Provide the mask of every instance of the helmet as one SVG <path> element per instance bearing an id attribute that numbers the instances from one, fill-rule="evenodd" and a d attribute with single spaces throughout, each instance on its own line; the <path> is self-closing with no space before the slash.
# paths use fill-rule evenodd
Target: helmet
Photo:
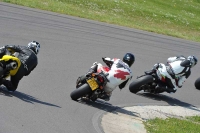
<path id="1" fill-rule="evenodd" d="M 127 63 L 129 66 L 130 67 L 131 67 L 135 60 L 135 58 L 133 54 L 131 53 L 126 53 L 123 58 L 123 62 Z"/>
<path id="2" fill-rule="evenodd" d="M 194 55 L 190 55 L 190 57 L 189 55 L 187 59 L 191 62 L 190 63 L 191 67 L 195 66 L 197 64 L 198 60 Z"/>
<path id="3" fill-rule="evenodd" d="M 39 52 L 40 46 L 39 42 L 35 41 L 32 41 L 28 43 L 28 48 L 29 48 L 35 52 L 35 54 L 38 54 Z"/>

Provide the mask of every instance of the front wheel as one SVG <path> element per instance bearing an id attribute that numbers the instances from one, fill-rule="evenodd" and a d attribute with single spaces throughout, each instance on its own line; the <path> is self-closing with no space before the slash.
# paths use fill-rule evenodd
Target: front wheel
<path id="1" fill-rule="evenodd" d="M 86 82 L 85 84 L 84 84 L 72 92 L 71 93 L 70 95 L 72 100 L 76 100 L 82 97 L 87 94 L 90 94 L 92 91 L 90 87 Z"/>
<path id="2" fill-rule="evenodd" d="M 196 89 L 199 89 L 200 91 L 200 77 L 195 81 L 195 85 Z"/>
<path id="3" fill-rule="evenodd" d="M 129 88 L 130 92 L 135 93 L 136 93 L 142 90 L 140 87 L 143 85 L 147 84 L 151 82 L 153 82 L 153 76 L 149 75 L 144 75 L 146 76 L 143 76 L 133 81 L 129 86 Z"/>

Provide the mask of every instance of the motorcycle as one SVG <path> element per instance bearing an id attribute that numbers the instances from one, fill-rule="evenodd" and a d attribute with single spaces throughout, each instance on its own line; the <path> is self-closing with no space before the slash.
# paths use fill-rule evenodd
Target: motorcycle
<path id="1" fill-rule="evenodd" d="M 144 72 L 145 74 L 140 76 L 129 85 L 129 88 L 130 92 L 137 94 L 136 93 L 143 90 L 144 92 L 148 92 L 154 94 L 156 94 L 164 92 L 164 91 L 157 89 L 156 86 L 161 83 L 162 84 L 166 86 L 168 85 L 169 81 L 169 79 L 164 75 L 168 74 L 168 66 L 163 65 L 161 64 L 157 70 L 153 72 L 147 72 L 149 71 Z"/>
<path id="2" fill-rule="evenodd" d="M 86 83 L 79 85 L 79 87 L 70 94 L 72 100 L 76 100 L 80 98 L 85 98 L 90 100 L 95 101 L 98 99 L 96 98 L 101 98 L 105 96 L 104 87 L 105 86 L 107 82 L 109 82 L 107 78 L 108 73 L 106 73 L 103 71 L 102 71 L 98 73 L 92 73 L 86 76 Z"/>
<path id="3" fill-rule="evenodd" d="M 0 63 L 5 64 L 2 66 L 6 66 L 4 67 L 0 67 L 0 78 L 3 79 L 9 78 L 10 76 L 14 76 L 17 72 L 19 68 L 21 65 L 21 61 L 16 57 L 12 55 L 5 55 L 0 59 Z"/>

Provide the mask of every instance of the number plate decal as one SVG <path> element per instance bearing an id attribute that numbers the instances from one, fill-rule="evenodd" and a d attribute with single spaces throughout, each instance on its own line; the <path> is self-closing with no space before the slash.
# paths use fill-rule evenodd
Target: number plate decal
<path id="1" fill-rule="evenodd" d="M 92 91 L 93 90 L 94 91 L 95 90 L 99 87 L 97 83 L 94 78 L 90 78 L 92 79 L 88 79 L 87 82 L 89 85 Z"/>

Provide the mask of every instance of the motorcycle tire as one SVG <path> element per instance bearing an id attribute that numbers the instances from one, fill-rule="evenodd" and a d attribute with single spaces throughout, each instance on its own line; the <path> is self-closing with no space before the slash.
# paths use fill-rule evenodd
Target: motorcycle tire
<path id="1" fill-rule="evenodd" d="M 1 78 L 4 74 L 4 70 L 0 65 L 0 76 Z"/>
<path id="2" fill-rule="evenodd" d="M 129 86 L 129 88 L 130 92 L 135 93 L 135 94 L 143 89 L 140 89 L 141 86 L 147 84 L 151 82 L 153 82 L 153 76 L 149 75 L 144 75 L 146 76 L 143 76 L 133 81 Z"/>
<path id="3" fill-rule="evenodd" d="M 196 89 L 199 89 L 200 91 L 200 77 L 196 79 L 195 84 Z"/>
<path id="4" fill-rule="evenodd" d="M 84 96 L 87 94 L 90 94 L 92 91 L 90 87 L 86 82 L 85 84 L 84 84 L 72 92 L 71 93 L 70 95 L 72 100 L 76 100 L 75 101 Z"/>

